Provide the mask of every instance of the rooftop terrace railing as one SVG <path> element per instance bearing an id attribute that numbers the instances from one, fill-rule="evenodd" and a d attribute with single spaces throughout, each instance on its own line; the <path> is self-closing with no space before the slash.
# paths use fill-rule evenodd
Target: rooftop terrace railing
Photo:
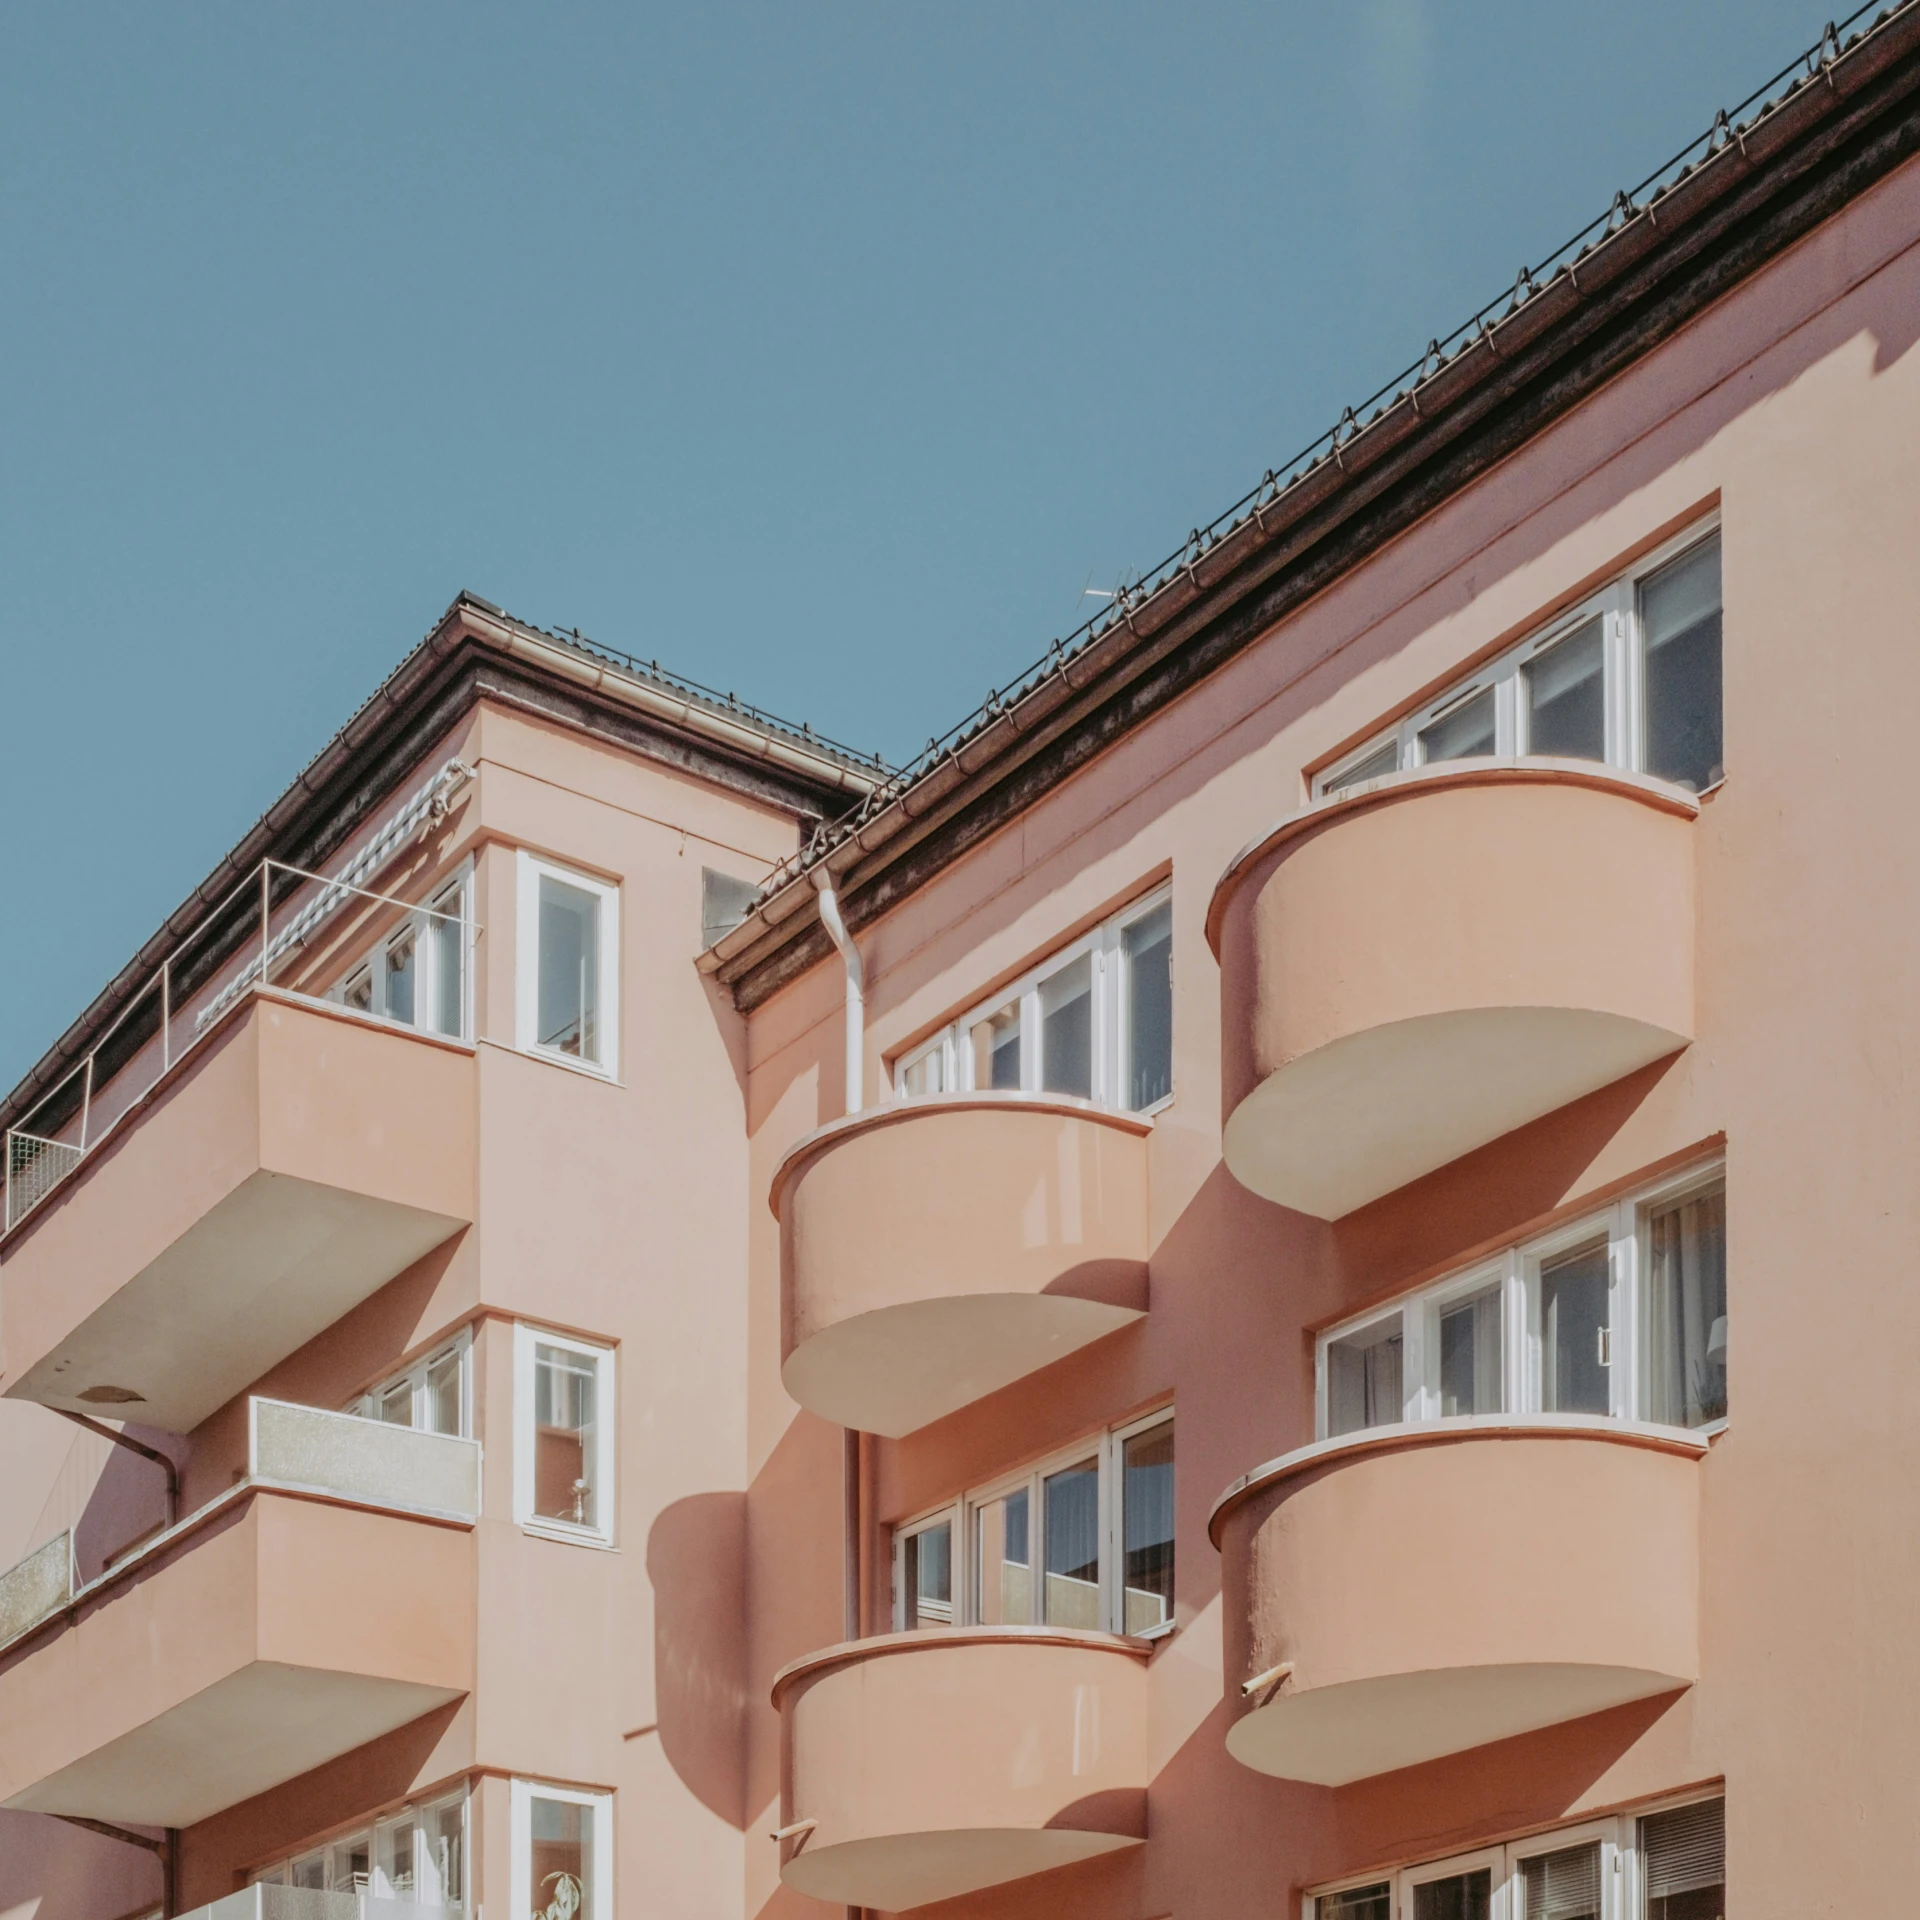
<path id="1" fill-rule="evenodd" d="M 78 1580 L 70 1532 L 54 1536 L 0 1576 L 0 1651 L 96 1591 L 112 1586 L 222 1509 L 258 1490 L 291 1493 L 464 1525 L 478 1521 L 481 1499 L 481 1449 L 478 1440 L 383 1423 L 369 1418 L 255 1396 L 249 1402 L 249 1464 L 243 1480 L 143 1542 L 89 1581 Z"/>
<path id="2" fill-rule="evenodd" d="M 172 956 L 137 990 L 93 1046 L 0 1139 L 4 1176 L 3 1233 L 20 1224 L 97 1150 L 219 1029 L 225 1016 L 260 989 L 317 1005 L 337 1005 L 311 989 L 346 972 L 370 942 L 403 917 L 445 929 L 457 939 L 464 969 L 477 928 L 466 911 L 450 913 L 404 898 L 269 859 L 219 901 L 180 945 L 191 967 L 201 930 L 230 932 L 236 915 L 254 919 L 253 935 L 240 941 L 240 957 L 210 979 L 198 980 L 183 1006 Z M 368 1011 L 359 1016 L 391 1025 L 403 1024 Z"/>
<path id="3" fill-rule="evenodd" d="M 180 1915 L 177 1920 L 459 1920 L 464 1910 L 458 1903 L 436 1906 L 368 1891 L 321 1890 L 260 1883 Z"/>

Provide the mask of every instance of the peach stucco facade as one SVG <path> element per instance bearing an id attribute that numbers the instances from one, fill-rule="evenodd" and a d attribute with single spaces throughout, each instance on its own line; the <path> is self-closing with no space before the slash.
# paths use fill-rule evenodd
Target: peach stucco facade
<path id="1" fill-rule="evenodd" d="M 287 1883 L 501 1920 L 775 1919 L 937 1908 L 943 1920 L 1158 1920 L 1169 1915 L 1391 1920 L 1438 1874 L 1471 1911 L 1529 1920 L 1537 1856 L 1596 1862 L 1591 1920 L 1896 1912 L 1920 1870 L 1917 1438 L 1903 1396 L 1919 1337 L 1919 855 L 1903 758 L 1919 703 L 1920 165 L 1873 131 L 1920 87 L 1920 37 L 1903 11 L 1818 159 L 1829 186 L 1671 315 L 1579 388 L 1267 615 L 1265 559 L 1211 582 L 1130 685 L 1085 689 L 1084 731 L 962 751 L 894 793 L 862 762 L 462 601 L 201 896 L 229 916 L 166 938 L 168 1031 L 106 997 L 8 1105 L 9 1207 L 0 1249 L 0 1843 L 0 1917 L 113 1920 Z M 1684 701 L 1700 767 L 1660 766 L 1667 701 Z M 1605 697 L 1589 751 L 1527 749 L 1587 722 L 1566 685 Z M 860 1011 L 823 914 L 827 886 L 859 954 Z"/>

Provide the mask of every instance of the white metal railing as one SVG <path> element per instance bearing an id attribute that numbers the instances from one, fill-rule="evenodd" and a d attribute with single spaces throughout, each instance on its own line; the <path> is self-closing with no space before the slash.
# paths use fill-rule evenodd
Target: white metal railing
<path id="1" fill-rule="evenodd" d="M 178 1920 L 460 1920 L 464 1910 L 460 1905 L 436 1906 L 365 1891 L 327 1891 L 260 1883 L 180 1915 Z"/>
<path id="2" fill-rule="evenodd" d="M 269 859 L 218 903 L 176 949 L 190 952 L 197 933 L 215 926 L 249 890 L 256 895 L 259 935 L 247 956 L 214 987 L 200 989 L 184 1007 L 177 1002 L 172 957 L 140 987 L 93 1046 L 4 1136 L 4 1217 L 0 1232 L 16 1226 L 109 1138 L 132 1111 L 215 1031 L 225 1013 L 261 987 L 323 1005 L 324 997 L 283 984 L 325 924 L 357 901 L 369 918 L 385 920 L 397 913 L 449 929 L 457 940 L 466 1006 L 475 928 L 463 890 L 460 913 L 449 913 L 400 896 L 374 892 L 340 876 L 324 876 Z M 143 1010 L 151 1026 L 121 1065 L 103 1070 L 101 1059 Z M 343 978 L 365 954 L 355 951 L 338 969 Z M 275 902 L 276 875 L 292 883 Z"/>
<path id="3" fill-rule="evenodd" d="M 249 1403 L 249 1476 L 255 1483 L 328 1495 L 351 1502 L 395 1508 L 464 1521 L 477 1520 L 480 1508 L 480 1447 L 478 1441 L 256 1396 Z"/>

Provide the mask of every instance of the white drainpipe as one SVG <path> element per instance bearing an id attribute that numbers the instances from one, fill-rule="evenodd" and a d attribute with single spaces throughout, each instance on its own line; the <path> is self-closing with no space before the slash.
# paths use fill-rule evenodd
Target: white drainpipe
<path id="1" fill-rule="evenodd" d="M 824 863 L 812 875 L 818 893 L 821 922 L 843 958 L 845 969 L 845 1064 L 846 1110 L 849 1114 L 861 1111 L 864 1073 L 864 972 L 858 949 L 844 923 L 828 869 Z"/>

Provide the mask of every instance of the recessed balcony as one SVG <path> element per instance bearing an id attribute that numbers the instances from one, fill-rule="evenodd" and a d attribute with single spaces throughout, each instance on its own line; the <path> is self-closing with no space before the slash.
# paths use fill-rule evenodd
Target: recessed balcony
<path id="1" fill-rule="evenodd" d="M 1382 1428 L 1307 1447 L 1245 1477 L 1217 1502 L 1209 1527 L 1223 1557 L 1230 1753 L 1255 1771 L 1323 1785 L 1342 1785 L 1689 1686 L 1698 1675 L 1698 1461 L 1707 1443 L 1682 1431 L 1570 1416 L 1490 1417 Z"/>
<path id="2" fill-rule="evenodd" d="M 1147 1306 L 1147 1138 L 1150 1122 L 1073 1099 L 989 1093 L 936 1096 L 879 1107 L 824 1126 L 794 1145 L 775 1176 L 770 1202 L 782 1225 L 783 1381 L 797 1403 L 839 1425 L 895 1437 L 919 1428 L 1140 1318 Z"/>
<path id="3" fill-rule="evenodd" d="M 898 1912 L 1137 1845 L 1144 1837 L 1148 1764 L 1146 1644 L 1111 1635 L 1028 1628 L 974 1628 L 889 1635 L 835 1647 L 792 1664 L 776 1678 L 772 1697 L 783 1716 L 787 1762 L 782 1880 L 797 1892 L 824 1901 Z"/>
<path id="4" fill-rule="evenodd" d="M 251 1472 L 241 1484 L 76 1590 L 64 1534 L 0 1579 L 0 1806 L 139 1825 L 185 1827 L 403 1726 L 472 1688 L 474 1594 L 472 1525 L 478 1513 L 478 1443 L 275 1402 L 253 1402 Z"/>
<path id="5" fill-rule="evenodd" d="M 4 1392 L 72 1411 L 122 1413 L 163 1429 L 186 1432 L 474 1217 L 475 1079 L 471 1049 L 384 1024 L 260 993 L 248 997 L 0 1242 L 0 1293 L 4 1293 Z"/>
<path id="6" fill-rule="evenodd" d="M 1331 1220 L 1687 1045 L 1693 1030 L 1695 796 L 1662 782 L 1579 761 L 1463 761 L 1389 777 L 1304 808 L 1240 855 L 1218 885 L 1207 928 L 1223 973 L 1224 1158 L 1235 1177 L 1256 1194 Z"/>

